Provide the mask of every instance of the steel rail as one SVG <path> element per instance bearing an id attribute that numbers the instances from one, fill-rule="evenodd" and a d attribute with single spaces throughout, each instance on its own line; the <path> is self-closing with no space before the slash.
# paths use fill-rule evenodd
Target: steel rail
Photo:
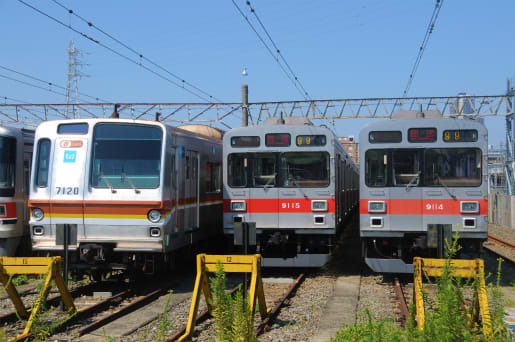
<path id="1" fill-rule="evenodd" d="M 166 342 L 173 342 L 179 339 L 186 331 L 187 325 L 184 325 L 181 329 L 172 335 Z M 205 310 L 200 313 L 197 317 L 195 322 L 198 324 L 203 322 L 209 318 L 211 317 L 211 316 L 206 308 Z M 237 286 L 232 289 L 228 292 L 232 295 L 239 289 L 242 284 L 238 284 Z"/>
<path id="2" fill-rule="evenodd" d="M 286 293 L 276 304 L 262 323 L 258 327 L 255 331 L 256 336 L 258 336 L 265 332 L 266 329 L 272 324 L 274 320 L 278 315 L 282 306 L 286 303 L 287 300 L 303 281 L 305 277 L 305 273 L 301 273 L 290 287 Z"/>
<path id="3" fill-rule="evenodd" d="M 510 243 L 495 237 L 491 235 L 488 235 L 488 240 L 500 244 L 513 250 L 515 250 L 515 245 L 514 245 Z"/>
<path id="4" fill-rule="evenodd" d="M 160 288 L 137 300 L 133 302 L 110 314 L 104 316 L 92 323 L 78 330 L 78 336 L 82 336 L 103 326 L 144 306 L 153 301 L 162 295 L 166 294 L 168 290 L 164 288 Z"/>
<path id="5" fill-rule="evenodd" d="M 95 283 L 91 283 L 80 287 L 70 291 L 72 298 L 75 298 L 92 291 L 99 284 Z M 18 319 L 17 313 L 15 311 L 10 313 L 0 316 L 0 325 L 3 325 L 7 323 L 12 323 L 17 321 Z M 61 300 L 61 295 L 57 295 L 51 297 L 46 300 L 46 306 L 57 306 Z M 30 306 L 26 306 L 26 310 L 30 310 Z"/>
<path id="6" fill-rule="evenodd" d="M 402 323 L 404 327 L 409 317 L 409 310 L 406 301 L 404 293 L 400 284 L 399 280 L 396 276 L 393 281 L 393 285 L 397 298 L 400 311 L 403 318 Z"/>

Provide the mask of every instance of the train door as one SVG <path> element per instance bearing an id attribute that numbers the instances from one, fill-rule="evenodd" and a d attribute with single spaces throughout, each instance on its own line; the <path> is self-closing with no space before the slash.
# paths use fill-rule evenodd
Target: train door
<path id="1" fill-rule="evenodd" d="M 396 230 L 409 230 L 411 231 L 420 229 L 422 222 L 422 189 L 419 185 L 421 182 L 421 174 L 423 151 L 422 149 L 398 149 L 391 150 L 387 157 L 391 159 L 391 187 L 389 187 L 389 209 L 387 209 L 390 214 L 390 226 Z"/>
<path id="2" fill-rule="evenodd" d="M 83 204 L 85 188 L 87 149 L 87 138 L 81 137 L 58 137 L 55 141 L 54 146 L 53 163 L 49 164 L 54 166 L 51 173 L 51 181 L 49 185 L 50 191 L 50 200 L 55 201 L 52 205 L 52 211 L 51 224 L 78 224 L 82 225 L 84 222 L 84 209 Z"/>
<path id="3" fill-rule="evenodd" d="M 185 231 L 190 231 L 198 228 L 199 217 L 199 198 L 198 194 L 199 188 L 199 157 L 198 152 L 192 151 L 186 151 L 185 158 L 185 201 L 184 205 L 185 219 L 184 217 L 185 225 Z"/>

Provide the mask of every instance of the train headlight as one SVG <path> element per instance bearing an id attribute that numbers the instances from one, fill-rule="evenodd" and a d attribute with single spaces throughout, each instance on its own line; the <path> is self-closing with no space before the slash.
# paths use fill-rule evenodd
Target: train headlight
<path id="1" fill-rule="evenodd" d="M 44 217 L 44 213 L 42 209 L 38 208 L 34 208 L 33 210 L 32 208 L 32 216 L 35 220 L 39 221 L 43 219 Z"/>
<path id="2" fill-rule="evenodd" d="M 461 213 L 479 213 L 479 202 L 477 201 L 463 201 L 460 203 L 461 209 Z"/>
<path id="3" fill-rule="evenodd" d="M 311 207 L 312 211 L 327 211 L 328 207 L 327 202 L 327 200 L 312 200 L 311 203 Z"/>
<path id="4" fill-rule="evenodd" d="M 231 211 L 246 211 L 246 201 L 231 201 Z"/>
<path id="5" fill-rule="evenodd" d="M 368 201 L 368 211 L 374 213 L 385 213 L 386 211 L 386 205 L 385 201 Z"/>
<path id="6" fill-rule="evenodd" d="M 153 209 L 155 210 L 150 210 L 148 213 L 148 218 L 151 222 L 155 223 L 161 220 L 161 214 L 159 210 L 157 210 Z"/>
<path id="7" fill-rule="evenodd" d="M 44 228 L 41 226 L 34 226 L 33 229 L 33 235 L 38 236 L 40 236 L 44 234 Z"/>

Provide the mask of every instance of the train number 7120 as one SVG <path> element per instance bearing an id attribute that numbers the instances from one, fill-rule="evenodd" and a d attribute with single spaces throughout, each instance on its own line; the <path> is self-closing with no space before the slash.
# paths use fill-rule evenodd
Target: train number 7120
<path id="1" fill-rule="evenodd" d="M 78 195 L 79 193 L 79 187 L 56 187 L 57 192 L 55 193 L 58 195 Z"/>

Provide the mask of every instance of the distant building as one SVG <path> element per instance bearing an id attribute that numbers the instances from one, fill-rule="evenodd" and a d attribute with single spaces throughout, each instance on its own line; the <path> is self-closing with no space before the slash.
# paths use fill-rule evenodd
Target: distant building
<path id="1" fill-rule="evenodd" d="M 351 157 L 353 161 L 357 164 L 359 164 L 359 144 L 355 141 L 354 136 L 350 136 L 348 137 L 339 137 L 338 139 L 346 151 Z"/>

